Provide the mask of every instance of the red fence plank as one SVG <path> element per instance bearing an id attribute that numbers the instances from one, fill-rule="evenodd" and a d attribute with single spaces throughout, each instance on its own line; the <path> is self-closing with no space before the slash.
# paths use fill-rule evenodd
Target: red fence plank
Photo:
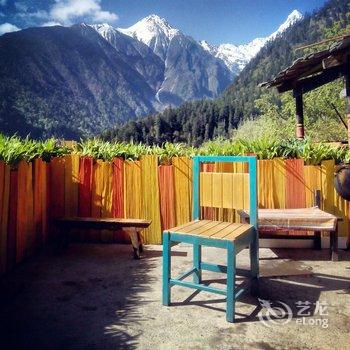
<path id="1" fill-rule="evenodd" d="M 79 172 L 79 177 L 78 182 L 79 180 L 78 191 L 79 195 L 78 200 L 78 216 L 83 217 L 91 217 L 91 199 L 92 185 L 93 163 L 93 159 L 89 157 L 80 157 Z"/>
<path id="2" fill-rule="evenodd" d="M 158 176 L 160 195 L 160 204 L 161 224 L 162 230 L 168 229 L 175 226 L 176 217 L 175 216 L 175 201 L 174 182 L 173 165 L 161 165 L 158 170 Z"/>

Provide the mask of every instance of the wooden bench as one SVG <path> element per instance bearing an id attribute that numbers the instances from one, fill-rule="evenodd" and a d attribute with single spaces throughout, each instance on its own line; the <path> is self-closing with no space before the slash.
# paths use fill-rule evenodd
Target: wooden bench
<path id="1" fill-rule="evenodd" d="M 122 229 L 129 234 L 135 259 L 139 259 L 143 250 L 142 242 L 140 232 L 143 229 L 148 228 L 151 223 L 149 220 L 137 219 L 111 218 L 102 218 L 80 217 L 64 217 L 53 220 L 53 223 L 59 228 L 60 232 L 58 238 L 58 243 L 60 248 L 69 246 L 69 231 L 72 229 L 86 229 L 109 230 L 114 231 Z"/>
<path id="2" fill-rule="evenodd" d="M 317 249 L 321 249 L 321 242 L 320 238 L 321 232 L 329 232 L 330 240 L 330 260 L 335 261 L 339 260 L 338 253 L 338 223 L 341 219 L 316 207 L 309 207 L 311 208 L 289 209 L 258 209 L 258 223 L 260 233 L 264 231 L 314 231 L 314 237 L 310 236 L 289 236 L 289 238 L 314 238 L 314 247 Z M 249 211 L 245 210 L 238 211 L 241 217 L 241 221 L 245 223 L 249 221 Z M 279 238 L 288 238 L 288 236 L 262 236 L 260 237 Z"/>

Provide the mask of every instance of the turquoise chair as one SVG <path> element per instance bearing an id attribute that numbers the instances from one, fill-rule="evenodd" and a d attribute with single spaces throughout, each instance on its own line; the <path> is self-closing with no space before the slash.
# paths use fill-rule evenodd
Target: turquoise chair
<path id="1" fill-rule="evenodd" d="M 254 295 L 258 294 L 259 262 L 258 252 L 257 209 L 257 164 L 256 157 L 248 156 L 195 156 L 193 160 L 193 221 L 164 231 L 163 236 L 163 264 L 162 287 L 162 304 L 168 307 L 171 303 L 171 288 L 176 285 L 226 296 L 226 318 L 228 322 L 234 322 L 235 310 L 235 301 L 248 287 Z M 214 162 L 231 162 L 248 163 L 249 173 L 248 178 L 250 223 L 242 224 L 204 220 L 200 220 L 200 207 L 201 203 L 200 194 L 206 190 L 204 186 L 200 188 L 200 177 L 210 173 L 200 173 L 200 164 Z M 175 278 L 171 278 L 171 242 L 193 244 L 193 263 L 192 268 Z M 227 265 L 220 265 L 202 261 L 201 246 L 221 248 L 227 250 Z M 202 270 L 227 273 L 227 282 L 226 289 L 216 288 L 202 283 Z M 250 271 L 236 270 L 236 255 L 248 246 L 250 250 Z M 221 193 L 225 192 L 225 183 L 222 179 L 236 175 L 219 175 L 223 173 L 215 173 L 210 175 L 220 179 Z M 248 283 L 235 288 L 236 275 L 246 275 Z M 192 281 L 184 280 L 191 275 Z"/>

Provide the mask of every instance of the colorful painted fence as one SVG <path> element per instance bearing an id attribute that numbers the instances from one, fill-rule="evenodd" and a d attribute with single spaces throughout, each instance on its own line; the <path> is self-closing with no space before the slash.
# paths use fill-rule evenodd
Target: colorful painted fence
<path id="1" fill-rule="evenodd" d="M 143 156 L 139 161 L 127 161 L 117 158 L 110 162 L 74 155 L 52 159 L 48 164 L 37 158 L 33 163 L 20 162 L 14 170 L 0 161 L 0 274 L 11 268 L 16 264 L 34 253 L 58 233 L 50 223 L 53 218 L 63 216 L 81 216 L 143 218 L 152 220 L 152 225 L 142 234 L 145 244 L 161 244 L 161 230 L 184 223 L 191 219 L 192 194 L 192 161 L 184 157 L 173 157 L 171 165 L 158 165 L 157 156 Z M 302 159 L 276 159 L 258 161 L 258 184 L 259 208 L 294 208 L 311 206 L 313 202 L 313 190 L 321 189 L 322 208 L 343 218 L 339 228 L 340 236 L 349 236 L 349 204 L 336 194 L 333 184 L 334 161 L 325 161 L 319 166 L 305 166 Z M 218 193 L 212 193 L 211 197 L 202 189 L 202 216 L 207 218 L 234 221 L 238 220 L 235 210 L 224 204 L 228 200 L 234 204 L 233 208 L 239 207 L 240 203 L 244 203 L 246 196 L 236 185 L 237 189 L 228 196 L 226 188 Z M 232 178 L 233 184 L 241 178 L 246 183 L 246 167 L 242 164 L 217 164 L 205 164 L 202 170 L 203 181 L 223 181 L 214 173 L 219 172 L 228 173 L 223 177 Z M 73 231 L 73 239 L 94 242 L 125 242 L 129 239 L 122 231 L 114 232 L 91 230 L 88 232 Z M 215 198 L 215 208 L 208 207 Z M 218 199 L 226 193 L 222 202 Z M 216 203 L 223 203 L 221 207 Z"/>

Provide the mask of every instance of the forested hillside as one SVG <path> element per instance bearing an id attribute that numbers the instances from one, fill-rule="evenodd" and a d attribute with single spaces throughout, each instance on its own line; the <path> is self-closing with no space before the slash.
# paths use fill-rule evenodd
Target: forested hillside
<path id="1" fill-rule="evenodd" d="M 307 14 L 302 20 L 287 30 L 273 41 L 267 43 L 258 54 L 244 69 L 231 86 L 217 100 L 205 100 L 186 103 L 175 109 L 168 109 L 161 113 L 127 123 L 105 133 L 104 138 L 112 139 L 142 141 L 148 143 L 161 143 L 165 141 L 184 142 L 196 145 L 218 136 L 230 137 L 242 122 L 258 117 L 265 113 L 272 113 L 272 117 L 280 116 L 286 120 L 293 114 L 293 107 L 289 94 L 279 95 L 273 91 L 259 87 L 259 83 L 269 80 L 281 70 L 292 64 L 295 59 L 310 52 L 309 50 L 294 50 L 298 46 L 312 43 L 345 32 L 350 21 L 350 0 L 330 0 L 323 8 L 311 14 Z M 306 122 L 315 125 L 323 126 L 318 119 L 327 112 L 330 119 L 334 118 L 334 113 L 324 101 L 333 101 L 338 108 L 342 108 L 342 101 L 338 98 L 342 84 L 341 80 L 321 88 L 321 98 L 317 99 L 318 106 L 314 101 L 311 107 L 306 106 Z M 340 123 L 331 119 L 331 124 L 337 129 L 339 125 L 339 138 L 343 137 Z M 306 95 L 306 103 L 312 94 L 319 94 L 319 90 Z M 334 138 L 334 133 L 329 137 Z"/>

